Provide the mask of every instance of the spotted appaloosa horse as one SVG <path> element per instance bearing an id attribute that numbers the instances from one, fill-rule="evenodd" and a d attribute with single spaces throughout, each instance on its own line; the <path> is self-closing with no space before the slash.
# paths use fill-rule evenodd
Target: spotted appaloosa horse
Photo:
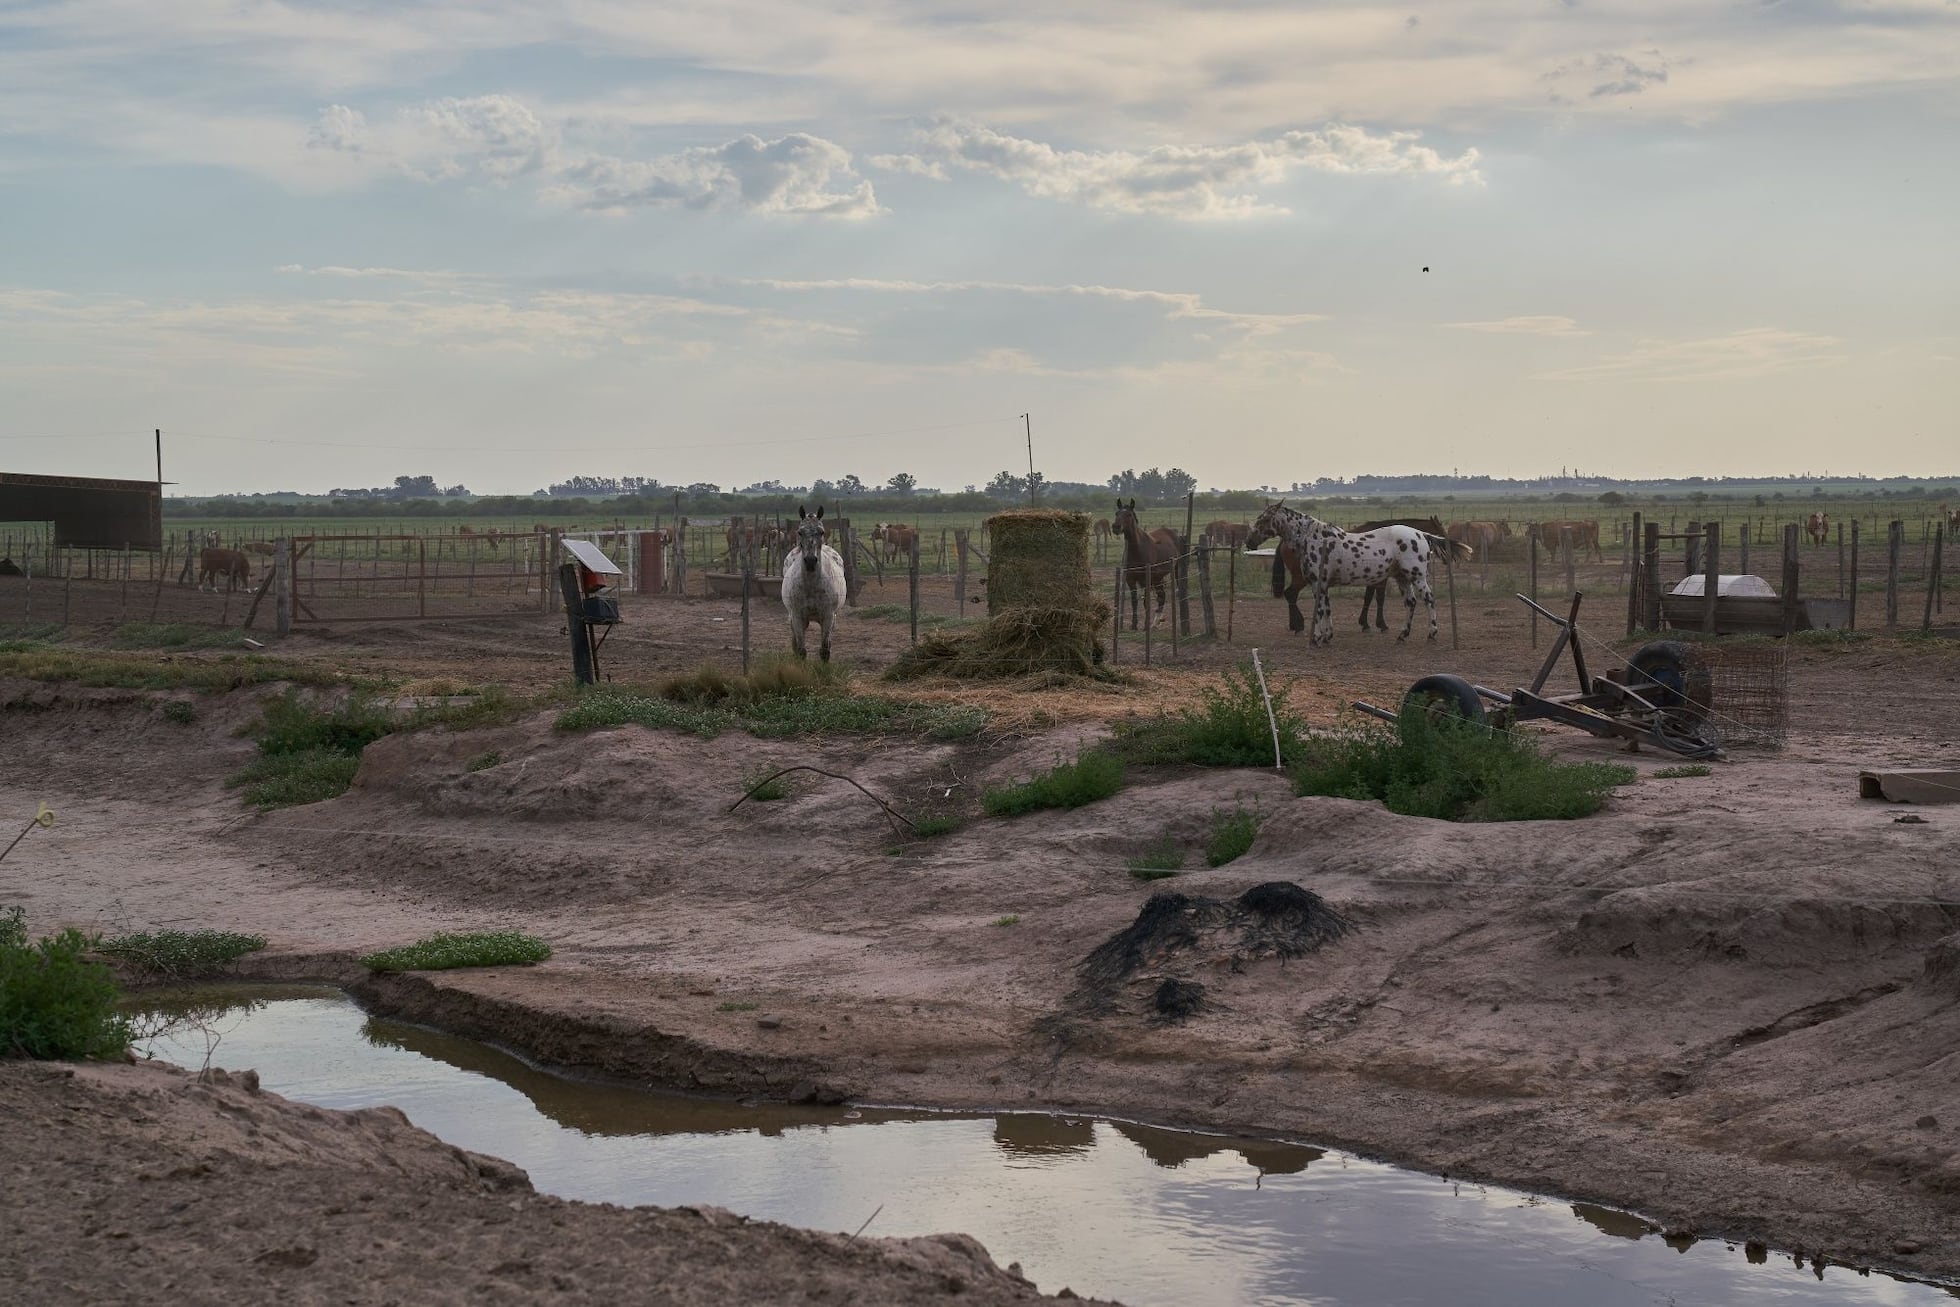
<path id="1" fill-rule="evenodd" d="M 1311 640 L 1316 645 L 1332 643 L 1331 584 L 1371 585 L 1393 578 L 1402 594 L 1408 614 L 1399 640 L 1406 640 L 1412 630 L 1417 595 L 1425 602 L 1429 618 L 1429 640 L 1436 640 L 1438 631 L 1434 599 L 1427 575 L 1432 550 L 1427 535 L 1410 527 L 1392 526 L 1365 533 L 1350 533 L 1283 505 L 1283 500 L 1267 506 L 1252 525 L 1248 548 L 1276 535 L 1284 548 L 1289 546 L 1296 561 L 1291 585 L 1286 589 L 1290 629 L 1297 634 L 1307 626 L 1296 601 L 1299 591 L 1310 583 L 1314 589 L 1315 609 Z"/>
<path id="2" fill-rule="evenodd" d="M 846 600 L 846 581 L 842 557 L 826 543 L 827 531 L 822 521 L 823 509 L 820 505 L 814 518 L 800 507 L 795 547 L 783 560 L 781 594 L 789 621 L 792 648 L 798 658 L 806 658 L 807 625 L 813 620 L 821 623 L 820 659 L 829 662 L 836 613 Z"/>

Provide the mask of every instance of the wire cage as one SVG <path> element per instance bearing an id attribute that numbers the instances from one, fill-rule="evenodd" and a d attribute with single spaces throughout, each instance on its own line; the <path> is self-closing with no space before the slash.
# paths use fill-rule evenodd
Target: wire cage
<path id="1" fill-rule="evenodd" d="M 1706 671 L 1710 708 L 1703 732 L 1724 748 L 1751 747 L 1777 751 L 1786 743 L 1789 719 L 1789 657 L 1785 642 L 1760 639 L 1700 642 L 1690 646 L 1689 659 L 1695 670 Z"/>

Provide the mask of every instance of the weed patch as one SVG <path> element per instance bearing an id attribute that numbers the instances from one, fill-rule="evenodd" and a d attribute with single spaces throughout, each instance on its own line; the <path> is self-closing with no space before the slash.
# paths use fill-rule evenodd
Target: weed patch
<path id="1" fill-rule="evenodd" d="M 194 703 L 188 700 L 173 700 L 163 705 L 160 715 L 167 721 L 180 725 L 187 725 L 195 720 L 196 710 Z"/>
<path id="2" fill-rule="evenodd" d="M 1186 856 L 1183 848 L 1168 834 L 1126 862 L 1126 866 L 1132 876 L 1146 882 L 1175 876 L 1183 868 Z"/>
<path id="3" fill-rule="evenodd" d="M 990 816 L 1011 816 L 1048 808 L 1072 809 L 1111 796 L 1122 789 L 1126 778 L 1126 765 L 1120 757 L 1098 750 L 1088 750 L 1079 755 L 1075 762 L 1061 764 L 1047 772 L 1015 785 L 987 789 L 983 796 L 983 808 Z"/>
<path id="4" fill-rule="evenodd" d="M 105 939 L 97 945 L 96 952 L 118 958 L 152 975 L 172 977 L 194 977 L 234 961 L 247 954 L 264 949 L 267 942 L 263 936 L 205 929 L 193 931 L 169 930 L 126 934 Z"/>
<path id="5" fill-rule="evenodd" d="M 963 824 L 959 818 L 947 814 L 922 817 L 912 821 L 912 833 L 919 838 L 935 838 L 952 833 L 960 829 Z"/>
<path id="6" fill-rule="evenodd" d="M 1009 914 L 996 919 L 990 924 L 995 927 L 1011 927 L 1019 923 L 1020 917 L 1016 914 Z"/>
<path id="7" fill-rule="evenodd" d="M 1262 819 L 1256 808 L 1249 810 L 1236 804 L 1231 812 L 1220 810 L 1214 812 L 1206 852 L 1207 866 L 1214 867 L 1225 865 L 1235 860 L 1249 850 L 1257 835 Z"/>
<path id="8" fill-rule="evenodd" d="M 745 700 L 732 697 L 710 703 L 677 701 L 661 693 L 601 687 L 585 694 L 577 704 L 557 717 L 556 728 L 567 731 L 588 730 L 629 724 L 674 729 L 706 738 L 737 729 L 765 738 L 841 733 L 856 734 L 917 734 L 936 739 L 966 738 L 978 733 L 988 720 L 984 708 L 931 704 L 844 693 L 775 696 Z"/>
<path id="9" fill-rule="evenodd" d="M 1713 775 L 1713 768 L 1705 764 L 1687 764 L 1661 768 L 1652 773 L 1654 779 L 1671 779 L 1707 777 Z"/>
<path id="10" fill-rule="evenodd" d="M 1596 812 L 1612 789 L 1637 778 L 1632 767 L 1597 763 L 1565 764 L 1547 759 L 1527 737 L 1451 720 L 1433 721 L 1423 714 L 1404 713 L 1392 729 L 1358 726 L 1309 737 L 1307 756 L 1294 771 L 1295 793 L 1380 801 L 1396 813 L 1458 821 L 1504 821 L 1578 818 Z"/>
<path id="11" fill-rule="evenodd" d="M 541 940 L 512 931 L 496 932 L 450 933 L 439 932 L 408 946 L 374 953 L 359 959 L 370 970 L 386 972 L 432 970 L 525 964 L 543 961 L 551 956 L 551 947 Z"/>
<path id="12" fill-rule="evenodd" d="M 743 791 L 750 800 L 761 802 L 779 801 L 787 798 L 791 792 L 787 777 L 758 770 L 745 775 L 742 785 Z"/>
<path id="13" fill-rule="evenodd" d="M 466 771 L 472 773 L 496 767 L 503 761 L 501 753 L 493 750 L 473 757 L 466 764 Z"/>
<path id="14" fill-rule="evenodd" d="M 132 1035 L 128 1021 L 116 1010 L 121 993 L 108 967 L 85 956 L 95 941 L 71 928 L 29 943 L 22 908 L 15 906 L 0 914 L 0 1056 L 23 1056 L 39 1059 L 72 1059 L 116 1056 L 126 1048 Z"/>
<path id="15" fill-rule="evenodd" d="M 1149 719 L 1117 723 L 1109 749 L 1135 764 L 1188 764 L 1223 767 L 1271 766 L 1274 756 L 1273 723 L 1278 724 L 1280 759 L 1290 765 L 1305 756 L 1304 723 L 1289 707 L 1289 688 L 1269 685 L 1274 719 L 1269 722 L 1254 667 L 1247 661 L 1225 671 L 1221 688 L 1205 687 L 1201 706 Z"/>
<path id="16" fill-rule="evenodd" d="M 348 790 L 359 768 L 359 757 L 324 748 L 292 753 L 261 756 L 226 779 L 227 787 L 242 789 L 245 800 L 261 810 L 314 803 L 337 797 Z"/>
<path id="17" fill-rule="evenodd" d="M 284 682 L 313 685 L 345 684 L 349 678 L 331 669 L 304 662 L 253 655 L 173 658 L 162 662 L 156 656 L 47 647 L 0 651 L 0 675 L 44 682 L 67 683 L 93 688 L 224 691 L 251 685 Z"/>
<path id="18" fill-rule="evenodd" d="M 189 623 L 126 623 L 116 628 L 110 638 L 110 645 L 120 649 L 183 649 L 238 648 L 244 635 L 238 629 L 206 626 Z"/>

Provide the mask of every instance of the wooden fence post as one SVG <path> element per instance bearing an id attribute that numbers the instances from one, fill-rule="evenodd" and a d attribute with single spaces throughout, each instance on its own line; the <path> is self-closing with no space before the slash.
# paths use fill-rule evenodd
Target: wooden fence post
<path id="1" fill-rule="evenodd" d="M 1701 550 L 1703 525 L 1698 519 L 1687 523 L 1686 531 L 1684 577 L 1695 575 L 1701 571 Z"/>
<path id="2" fill-rule="evenodd" d="M 1841 521 L 1836 524 L 1836 537 L 1838 560 L 1838 598 L 1843 599 L 1846 595 L 1845 524 Z M 1855 536 L 1857 525 L 1855 516 L 1851 524 Z"/>
<path id="3" fill-rule="evenodd" d="M 913 645 L 917 644 L 920 612 L 920 569 L 921 555 L 919 533 L 915 530 L 911 537 L 908 562 L 909 566 L 909 590 L 910 640 Z"/>
<path id="4" fill-rule="evenodd" d="M 1234 639 L 1236 588 L 1236 559 L 1239 554 L 1239 545 L 1233 545 L 1228 552 L 1228 579 L 1226 639 L 1229 644 Z"/>
<path id="5" fill-rule="evenodd" d="M 1887 568 L 1885 595 L 1885 625 L 1888 630 L 1897 628 L 1898 623 L 1898 586 L 1899 570 L 1904 539 L 1904 525 L 1902 520 L 1894 519 L 1888 525 Z"/>
<path id="6" fill-rule="evenodd" d="M 1187 517 L 1185 530 L 1179 542 L 1179 556 L 1175 572 L 1178 603 L 1178 620 L 1181 633 L 1187 637 L 1191 634 L 1189 591 L 1189 581 L 1191 542 L 1193 536 L 1195 492 L 1187 492 Z M 1173 650 L 1178 632 L 1173 631 Z"/>
<path id="7" fill-rule="evenodd" d="M 1562 527 L 1560 533 L 1560 544 L 1564 559 L 1566 590 L 1568 596 L 1577 591 L 1576 580 L 1576 547 L 1571 527 Z"/>
<path id="8" fill-rule="evenodd" d="M 1198 573 L 1202 624 L 1202 632 L 1205 637 L 1215 639 L 1217 634 L 1209 562 L 1210 547 L 1201 547 L 1197 552 L 1195 561 Z"/>
<path id="9" fill-rule="evenodd" d="M 1795 522 L 1784 526 L 1783 558 L 1782 633 L 1787 636 L 1796 629 L 1800 609 L 1799 528 Z"/>
<path id="10" fill-rule="evenodd" d="M 857 563 L 857 538 L 849 520 L 844 518 L 839 524 L 846 583 L 846 606 L 856 607 L 862 588 L 862 580 Z"/>
<path id="11" fill-rule="evenodd" d="M 1702 628 L 1705 633 L 1712 635 L 1716 633 L 1717 616 L 1716 611 L 1718 598 L 1720 574 L 1719 558 L 1720 546 L 1720 521 L 1710 521 L 1705 525 L 1706 541 L 1706 556 L 1704 576 L 1704 598 Z"/>
<path id="12" fill-rule="evenodd" d="M 1454 561 L 1446 559 L 1444 565 L 1446 571 L 1451 633 L 1451 646 L 1454 651 L 1459 647 L 1457 606 L 1454 579 Z"/>
<path id="13" fill-rule="evenodd" d="M 1643 571 L 1640 559 L 1640 542 L 1643 536 L 1643 515 L 1635 511 L 1626 544 L 1627 582 L 1627 635 L 1631 636 L 1639 628 L 1640 614 L 1640 596 Z"/>
<path id="14" fill-rule="evenodd" d="M 1538 599 L 1538 570 L 1539 532 L 1534 529 L 1528 532 L 1529 548 L 1529 583 L 1530 597 L 1535 605 Z M 1532 647 L 1536 650 L 1538 643 L 1538 614 L 1534 605 L 1529 614 L 1531 641 Z"/>
<path id="15" fill-rule="evenodd" d="M 1944 533 L 1943 524 L 1934 533 L 1927 579 L 1927 590 L 1921 630 L 1930 632 L 1940 586 Z"/>
<path id="16" fill-rule="evenodd" d="M 1642 594 L 1642 623 L 1645 630 L 1658 631 L 1661 623 L 1660 524 L 1654 521 L 1645 524 Z"/>
<path id="17" fill-rule="evenodd" d="M 290 633 L 292 622 L 291 544 L 289 536 L 276 539 L 273 565 L 274 577 L 273 585 L 275 630 L 279 636 L 283 637 Z"/>
<path id="18" fill-rule="evenodd" d="M 1854 515 L 1850 525 L 1850 550 L 1847 629 L 1855 631 L 1859 584 L 1859 565 L 1860 523 Z"/>
<path id="19" fill-rule="evenodd" d="M 965 613 L 968 560 L 968 529 L 957 527 L 954 531 L 954 546 L 957 557 L 957 568 L 954 593 L 955 605 L 957 617 L 963 621 Z"/>
<path id="20" fill-rule="evenodd" d="M 1740 557 L 1738 567 L 1738 574 L 1748 574 L 1749 570 L 1751 535 L 1749 523 L 1745 520 L 1739 528 Z"/>
<path id="21" fill-rule="evenodd" d="M 755 570 L 755 548 L 752 541 L 741 553 L 741 658 L 743 675 L 749 674 L 751 663 L 751 593 L 754 588 Z"/>
<path id="22" fill-rule="evenodd" d="M 1120 661 L 1120 637 L 1122 629 L 1122 607 L 1123 571 L 1120 563 L 1115 572 L 1113 596 L 1113 606 L 1114 616 L 1110 656 L 1110 660 L 1113 665 Z"/>

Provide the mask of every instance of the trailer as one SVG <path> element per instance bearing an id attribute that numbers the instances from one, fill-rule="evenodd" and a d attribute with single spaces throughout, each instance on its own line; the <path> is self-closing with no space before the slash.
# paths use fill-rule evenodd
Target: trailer
<path id="1" fill-rule="evenodd" d="M 1717 759 L 1725 755 L 1710 727 L 1712 680 L 1705 665 L 1680 641 L 1656 641 L 1643 645 L 1622 667 L 1594 677 L 1589 670 L 1577 625 L 1583 594 L 1573 594 L 1569 614 L 1562 618 L 1522 594 L 1515 597 L 1552 622 L 1558 634 L 1531 684 L 1503 693 L 1448 674 L 1428 675 L 1413 683 L 1396 711 L 1355 700 L 1353 708 L 1393 723 L 1405 712 L 1419 711 L 1435 719 L 1454 719 L 1502 729 L 1519 722 L 1547 719 L 1600 737 L 1625 739 L 1631 751 L 1645 744 L 1691 759 Z M 1545 684 L 1569 648 L 1580 689 L 1576 694 L 1545 695 Z"/>

